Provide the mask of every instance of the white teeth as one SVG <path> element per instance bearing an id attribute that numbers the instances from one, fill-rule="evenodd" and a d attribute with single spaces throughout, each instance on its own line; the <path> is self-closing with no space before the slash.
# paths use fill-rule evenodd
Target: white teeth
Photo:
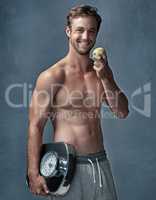
<path id="1" fill-rule="evenodd" d="M 89 43 L 85 42 L 80 42 L 80 44 L 87 45 L 89 45 Z"/>
<path id="2" fill-rule="evenodd" d="M 81 41 L 78 42 L 82 43 L 89 44 L 89 42 Z"/>

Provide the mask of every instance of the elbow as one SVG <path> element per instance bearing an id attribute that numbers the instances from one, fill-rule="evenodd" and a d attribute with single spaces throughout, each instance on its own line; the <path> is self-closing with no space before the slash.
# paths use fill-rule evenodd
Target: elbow
<path id="1" fill-rule="evenodd" d="M 120 119 L 124 119 L 127 118 L 128 114 L 129 114 L 129 110 L 126 111 L 122 112 L 124 111 L 120 112 L 119 111 L 117 112 L 118 111 L 113 111 L 114 115 L 115 116 Z"/>
<path id="2" fill-rule="evenodd" d="M 128 108 L 124 111 L 120 112 L 118 112 L 117 116 L 118 118 L 123 119 L 127 118 L 129 113 L 129 109 Z"/>
<path id="3" fill-rule="evenodd" d="M 128 118 L 127 117 L 129 113 L 129 110 L 127 105 L 126 107 L 119 110 L 118 108 L 117 108 L 113 110 L 112 108 L 113 113 L 115 114 L 117 118 L 122 119 Z"/>
<path id="4" fill-rule="evenodd" d="M 128 118 L 127 117 L 129 113 L 128 101 L 127 97 L 123 107 L 121 111 L 120 110 L 118 116 L 121 120 L 122 119 Z"/>
<path id="5" fill-rule="evenodd" d="M 129 113 L 129 109 L 128 111 L 120 113 L 119 115 L 118 113 L 118 118 L 123 119 L 127 118 L 127 117 Z"/>

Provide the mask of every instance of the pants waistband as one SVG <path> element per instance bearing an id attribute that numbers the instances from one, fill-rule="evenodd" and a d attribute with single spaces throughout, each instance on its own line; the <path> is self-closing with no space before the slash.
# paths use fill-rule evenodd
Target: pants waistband
<path id="1" fill-rule="evenodd" d="M 97 158 L 98 160 L 98 161 L 107 159 L 107 155 L 105 150 L 101 150 L 100 152 L 88 154 L 85 155 L 77 153 L 76 159 L 77 163 L 88 163 L 88 160 L 91 160 L 92 162 L 96 162 Z"/>

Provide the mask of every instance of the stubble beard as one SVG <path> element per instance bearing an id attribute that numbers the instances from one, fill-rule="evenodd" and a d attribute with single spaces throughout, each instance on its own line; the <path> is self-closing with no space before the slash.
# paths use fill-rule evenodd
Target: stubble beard
<path id="1" fill-rule="evenodd" d="M 78 54 L 83 55 L 88 55 L 93 47 L 95 43 L 95 42 L 96 41 L 92 42 L 91 46 L 87 47 L 89 48 L 85 50 L 81 50 L 76 44 L 78 43 L 77 41 L 75 45 L 75 43 L 71 40 L 70 42 L 72 46 Z"/>

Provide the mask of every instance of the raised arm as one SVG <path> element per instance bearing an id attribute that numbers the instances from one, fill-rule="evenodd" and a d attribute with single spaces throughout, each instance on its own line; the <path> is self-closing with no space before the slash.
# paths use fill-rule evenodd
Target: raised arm
<path id="1" fill-rule="evenodd" d="M 94 63 L 94 68 L 96 71 L 97 75 L 101 80 L 105 93 L 105 101 L 109 107 L 112 112 L 118 117 L 121 118 L 125 118 L 127 117 L 129 112 L 128 105 L 128 100 L 124 93 L 121 90 L 116 83 L 114 79 L 112 71 L 109 66 L 108 63 L 109 62 L 106 62 L 102 59 L 99 60 L 95 62 Z"/>

